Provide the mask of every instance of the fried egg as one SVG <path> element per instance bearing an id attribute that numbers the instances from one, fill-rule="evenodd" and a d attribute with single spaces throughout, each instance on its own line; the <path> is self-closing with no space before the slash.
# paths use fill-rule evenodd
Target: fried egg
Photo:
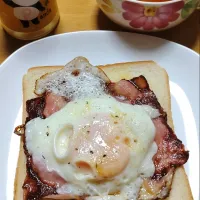
<path id="1" fill-rule="evenodd" d="M 105 94 L 98 97 L 79 99 L 67 103 L 66 106 L 46 119 L 36 118 L 30 121 L 26 125 L 26 144 L 29 152 L 35 160 L 43 160 L 48 170 L 57 172 L 63 179 L 67 181 L 67 184 L 58 187 L 57 192 L 60 194 L 72 193 L 76 195 L 104 196 L 107 195 L 119 194 L 129 199 L 135 198 L 141 185 L 143 177 L 149 177 L 153 175 L 155 169 L 152 158 L 158 149 L 154 141 L 155 133 L 155 128 L 151 118 L 159 115 L 158 110 L 146 105 L 131 105 L 119 102 L 115 98 Z"/>
<path id="2" fill-rule="evenodd" d="M 144 178 L 150 177 L 154 174 L 155 168 L 152 159 L 157 151 L 157 146 L 154 141 L 155 133 L 155 128 L 152 119 L 160 115 L 158 110 L 146 105 L 133 105 L 120 102 L 106 92 L 106 84 L 110 82 L 103 71 L 90 65 L 87 60 L 80 57 L 72 61 L 61 70 L 44 76 L 36 82 L 35 93 L 40 95 L 47 91 L 59 96 L 64 96 L 71 100 L 62 109 L 54 113 L 46 119 L 37 118 L 33 119 L 26 124 L 25 131 L 26 146 L 33 159 L 33 163 L 40 162 L 50 172 L 54 172 L 60 176 L 67 184 L 57 184 L 57 194 L 71 194 L 77 196 L 88 196 L 86 200 L 136 200 Z"/>

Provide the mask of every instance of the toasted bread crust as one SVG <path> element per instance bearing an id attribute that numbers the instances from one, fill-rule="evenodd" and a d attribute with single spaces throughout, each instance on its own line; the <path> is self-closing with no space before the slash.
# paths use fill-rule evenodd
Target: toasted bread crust
<path id="1" fill-rule="evenodd" d="M 161 105 L 167 113 L 168 117 L 168 124 L 174 129 L 171 110 L 171 101 L 169 85 L 169 78 L 167 72 L 162 68 L 158 66 L 155 62 L 151 61 L 141 61 L 139 62 L 135 62 L 121 63 L 99 66 L 98 67 L 102 69 L 111 80 L 112 81 L 118 81 L 122 79 L 129 79 L 141 75 L 145 76 L 151 88 L 156 95 Z M 23 123 L 27 117 L 25 104 L 27 100 L 36 97 L 34 92 L 35 86 L 35 81 L 43 75 L 63 68 L 63 66 L 48 66 L 44 67 L 34 67 L 29 69 L 27 73 L 23 78 Z M 172 185 L 172 189 L 169 196 L 166 200 L 191 200 L 193 199 L 187 176 L 183 167 L 181 167 L 176 169 Z M 19 156 L 18 160 L 18 164 L 16 172 L 15 183 L 14 200 L 23 200 L 23 192 L 22 187 L 26 174 L 26 165 L 25 167 L 26 159 L 24 154 L 23 145 L 23 141 L 21 140 Z"/>

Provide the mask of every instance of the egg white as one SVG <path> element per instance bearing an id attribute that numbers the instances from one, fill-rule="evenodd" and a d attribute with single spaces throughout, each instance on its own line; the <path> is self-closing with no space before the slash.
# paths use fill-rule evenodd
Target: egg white
<path id="1" fill-rule="evenodd" d="M 34 158 L 32 159 L 43 160 L 48 170 L 57 172 L 62 178 L 68 182 L 66 185 L 58 186 L 57 192 L 60 194 L 64 194 L 69 193 L 79 195 L 87 194 L 92 196 L 98 196 L 112 199 L 116 196 L 106 196 L 110 194 L 120 193 L 117 199 L 136 199 L 140 187 L 142 183 L 142 177 L 149 177 L 153 175 L 155 169 L 152 159 L 157 150 L 157 147 L 154 141 L 155 133 L 155 128 L 152 119 L 160 115 L 159 114 L 158 110 L 146 105 L 131 105 L 119 102 L 115 98 L 105 94 L 98 97 L 90 97 L 69 102 L 66 106 L 46 119 L 36 118 L 30 121 L 26 125 L 26 145 L 29 152 Z M 117 115 L 117 127 L 120 123 L 124 128 L 122 134 L 127 136 L 131 142 L 129 147 L 130 153 L 130 159 L 125 169 L 119 174 L 113 177 L 101 181 L 101 184 L 95 182 L 95 178 L 94 174 L 83 173 L 76 167 L 72 164 L 69 164 L 70 161 L 68 157 L 68 148 L 70 144 L 76 137 L 80 137 L 80 124 L 88 117 L 103 114 L 109 115 L 114 120 Z M 88 198 L 88 200 L 92 200 L 99 197 L 95 197 L 93 199 Z M 87 125 L 92 122 L 87 122 Z M 132 141 L 138 141 L 135 143 Z"/>

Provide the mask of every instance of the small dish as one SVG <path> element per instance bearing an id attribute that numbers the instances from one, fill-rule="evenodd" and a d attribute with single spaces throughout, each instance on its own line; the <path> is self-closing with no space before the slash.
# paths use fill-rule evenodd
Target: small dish
<path id="1" fill-rule="evenodd" d="M 200 0 L 168 0 L 170 1 L 163 0 L 145 0 L 141 1 L 135 0 L 96 0 L 101 10 L 114 22 L 120 25 L 133 30 L 145 32 L 153 32 L 168 29 L 175 26 L 179 24 L 189 17 L 194 11 L 198 6 Z M 150 1 L 155 1 L 151 3 Z M 159 3 L 158 1 L 163 1 Z"/>

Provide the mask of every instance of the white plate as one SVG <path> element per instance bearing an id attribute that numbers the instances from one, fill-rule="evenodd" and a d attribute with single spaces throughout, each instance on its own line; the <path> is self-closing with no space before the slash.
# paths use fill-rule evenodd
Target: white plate
<path id="1" fill-rule="evenodd" d="M 127 61 L 148 60 L 153 60 L 166 69 L 170 78 L 170 86 L 172 97 L 172 110 L 176 133 L 190 151 L 190 158 L 187 164 L 185 165 L 195 200 L 199 199 L 199 185 L 198 181 L 199 165 L 199 144 L 198 140 L 199 120 L 199 55 L 191 50 L 178 44 L 161 39 L 144 35 L 129 33 L 98 31 L 91 31 L 87 32 L 78 32 L 59 35 L 54 36 L 43 39 L 30 44 L 18 50 L 9 57 L 0 67 L 0 121 L 1 125 L 0 156 L 1 165 L 0 166 L 0 199 L 9 200 L 13 199 L 13 183 L 18 153 L 19 143 L 19 138 L 13 134 L 13 130 L 16 125 L 21 123 L 22 87 L 22 78 L 28 68 L 35 66 L 54 65 L 63 65 L 75 57 L 80 55 L 88 58 L 92 64 L 104 64 Z"/>

